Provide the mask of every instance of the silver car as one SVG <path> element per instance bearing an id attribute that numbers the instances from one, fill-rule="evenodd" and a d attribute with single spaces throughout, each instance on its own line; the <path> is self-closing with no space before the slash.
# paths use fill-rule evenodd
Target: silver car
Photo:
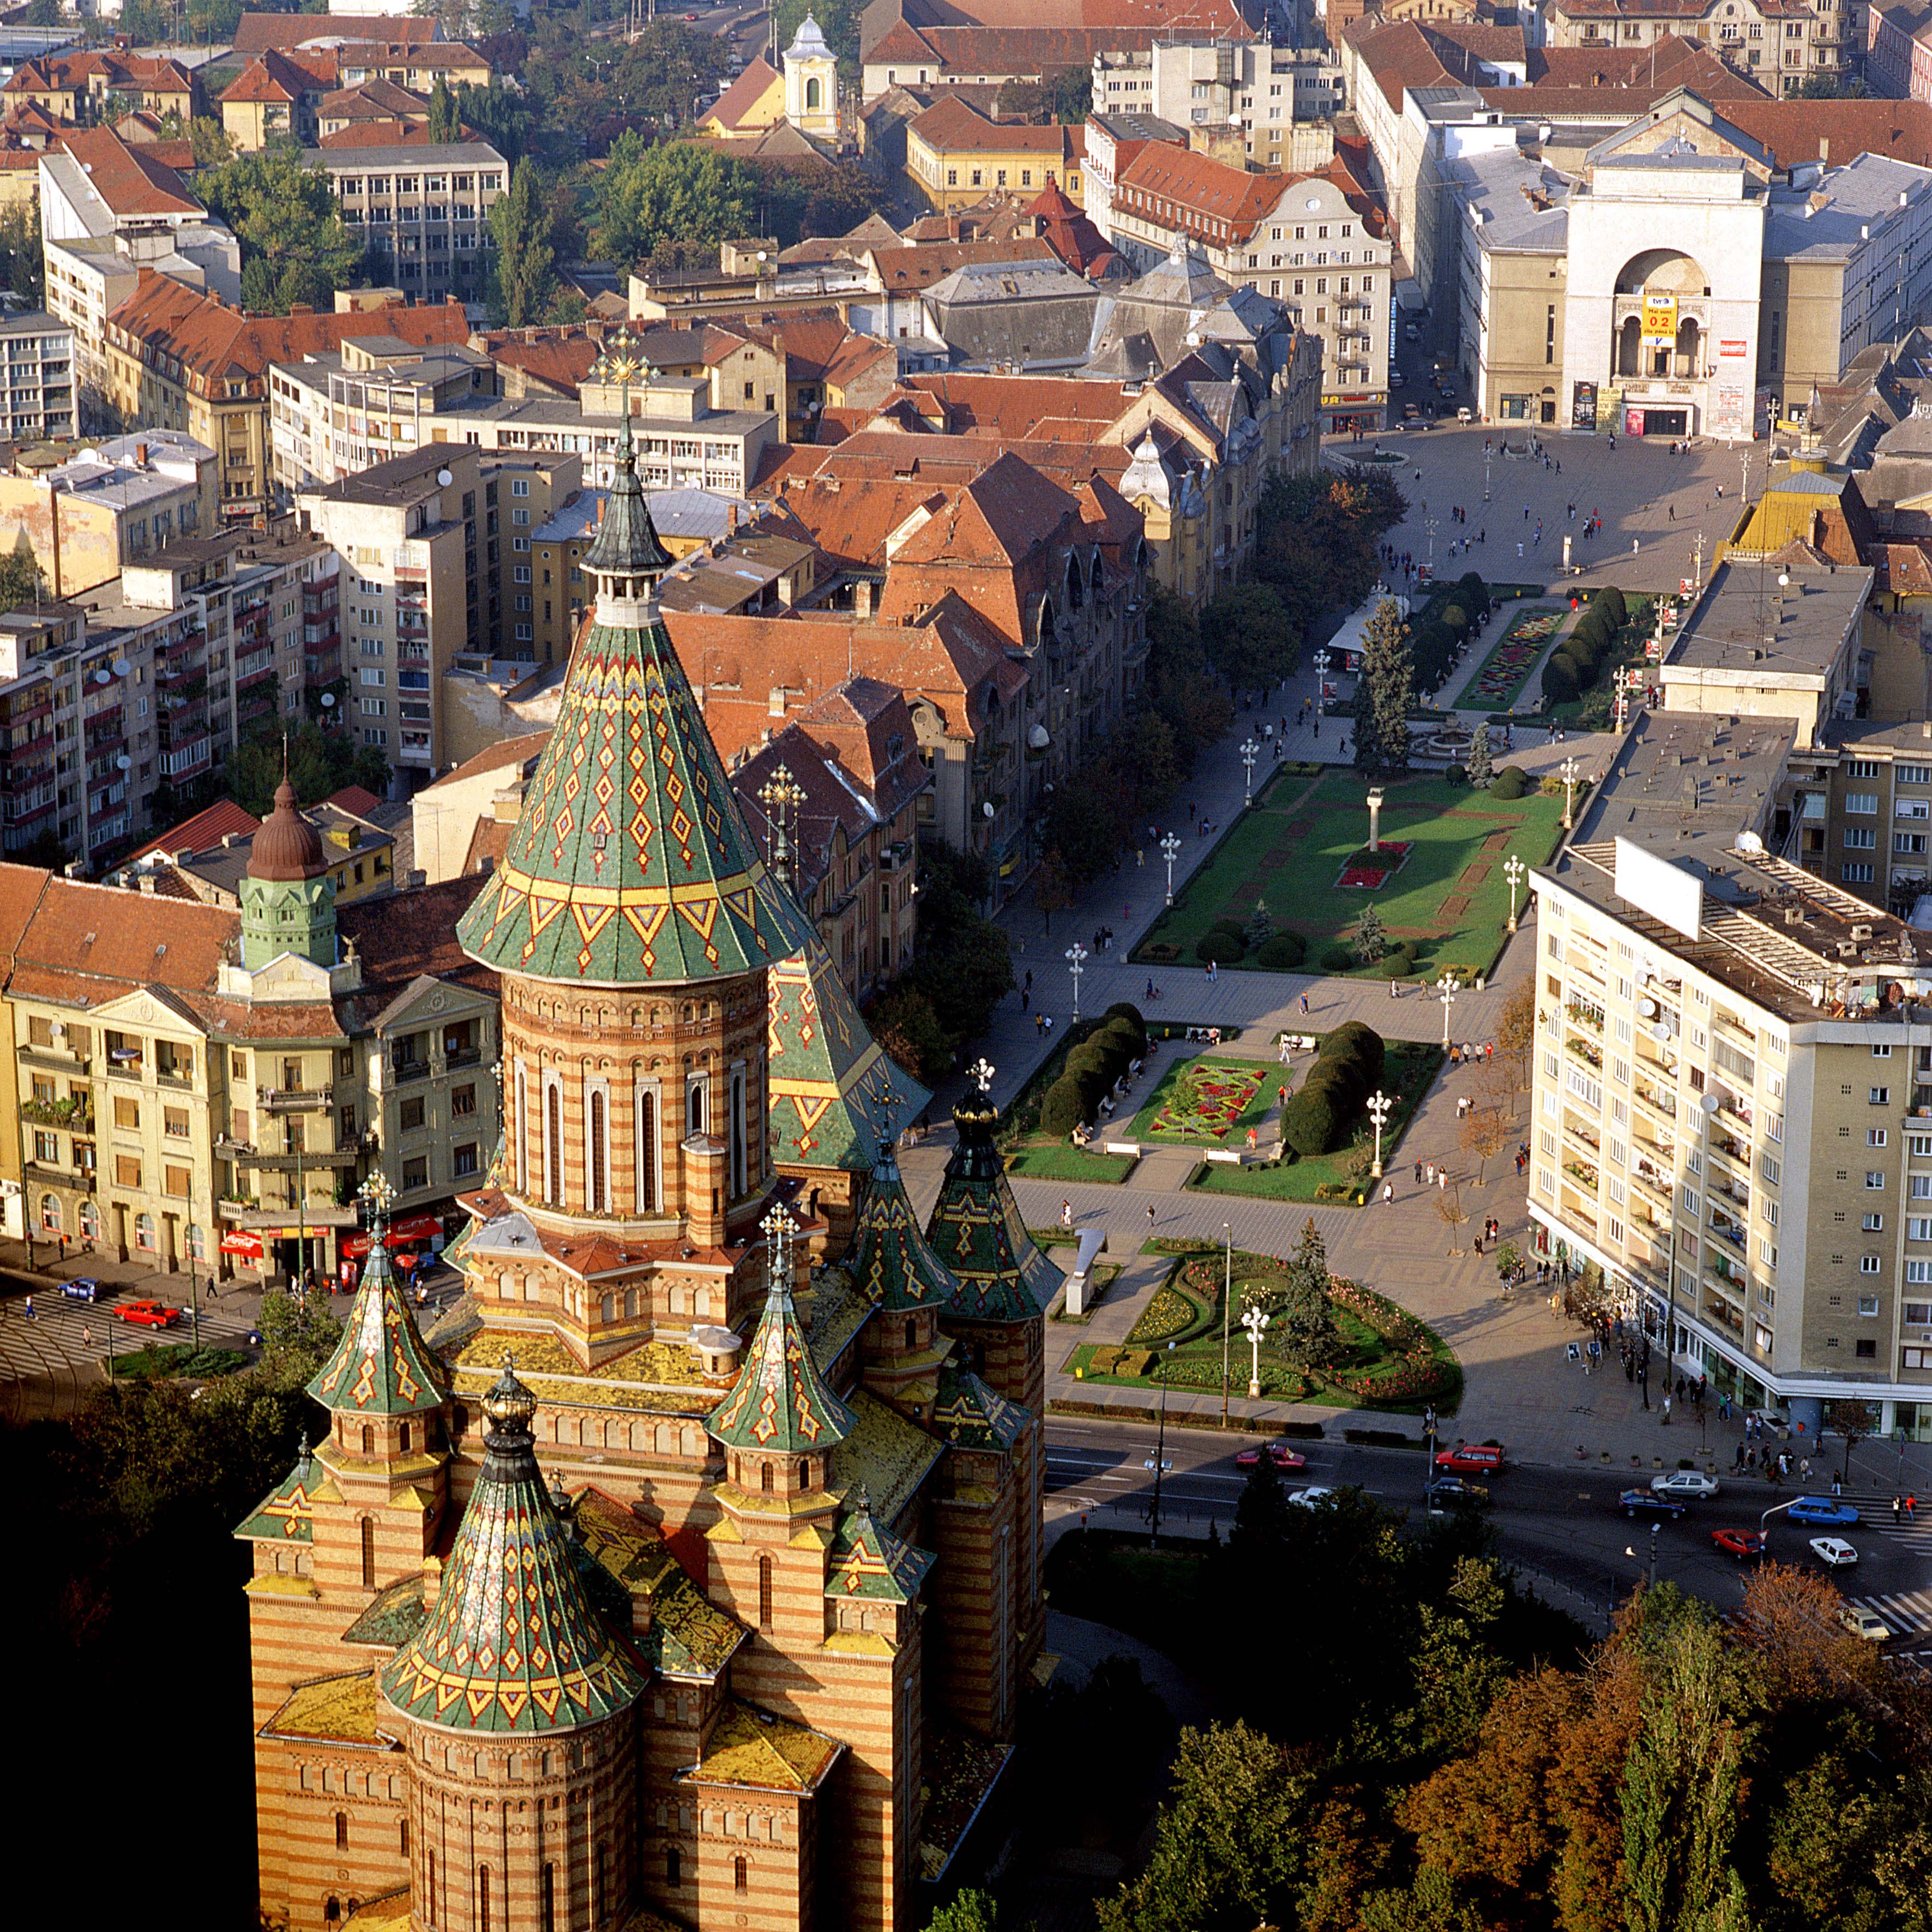
<path id="1" fill-rule="evenodd" d="M 1822 1564 L 1833 1569 L 1856 1565 L 1858 1559 L 1855 1547 L 1841 1538 L 1821 1536 L 1810 1540 L 1808 1546 L 1812 1554 Z"/>
<path id="2" fill-rule="evenodd" d="M 1682 1500 L 1708 1499 L 1718 1495 L 1720 1485 L 1716 1478 L 1694 1470 L 1679 1470 L 1654 1477 L 1649 1485 L 1652 1492 Z"/>

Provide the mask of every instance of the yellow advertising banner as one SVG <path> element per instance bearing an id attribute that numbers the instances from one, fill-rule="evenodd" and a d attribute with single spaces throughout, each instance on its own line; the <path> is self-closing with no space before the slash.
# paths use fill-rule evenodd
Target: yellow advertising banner
<path id="1" fill-rule="evenodd" d="M 1642 340 L 1646 346 L 1674 346 L 1678 330 L 1678 305 L 1675 295 L 1658 295 L 1646 291 L 1643 298 L 1642 322 Z"/>

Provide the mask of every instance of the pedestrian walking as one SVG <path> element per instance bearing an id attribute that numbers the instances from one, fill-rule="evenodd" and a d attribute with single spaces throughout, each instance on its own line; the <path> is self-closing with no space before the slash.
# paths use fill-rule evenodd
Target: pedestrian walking
<path id="1" fill-rule="evenodd" d="M 1384 1204 L 1392 1204 L 1393 1200 L 1393 1183 L 1385 1180 L 1382 1192 L 1382 1200 Z"/>
<path id="2" fill-rule="evenodd" d="M 1448 1172 L 1446 1166 L 1438 1170 L 1438 1190 L 1446 1192 L 1448 1180 Z"/>
<path id="3" fill-rule="evenodd" d="M 1300 996 L 1299 1007 L 1300 1012 L 1306 1016 L 1310 1010 L 1307 994 L 1304 993 Z"/>
<path id="4" fill-rule="evenodd" d="M 1432 1186 L 1435 1184 L 1436 1168 L 1432 1162 L 1426 1165 L 1426 1184 Z"/>
<path id="5" fill-rule="evenodd" d="M 30 1321 L 37 1319 L 33 1294 L 30 1293 L 25 1298 L 24 1315 L 26 1318 Z"/>
<path id="6" fill-rule="evenodd" d="M 1073 1217 L 1070 1200 L 1064 1198 L 1060 1212 L 1060 1224 L 1063 1228 L 1070 1228 L 1072 1224 Z"/>
<path id="7" fill-rule="evenodd" d="M 1903 1510 L 1903 1497 L 1896 1494 L 1892 1500 L 1891 1508 L 1895 1527 L 1900 1522 Z"/>
<path id="8" fill-rule="evenodd" d="M 1672 1405 L 1672 1396 L 1667 1391 L 1662 1399 L 1662 1424 L 1667 1426 L 1670 1422 Z"/>
<path id="9" fill-rule="evenodd" d="M 1150 1202 L 1146 1209 L 1147 1220 L 1150 1232 L 1156 1224 L 1156 1208 Z"/>
<path id="10" fill-rule="evenodd" d="M 1832 1478 L 1832 1492 L 1834 1498 L 1842 1495 L 1842 1484 L 1840 1475 L 1838 1472 L 1834 1472 Z"/>
<path id="11" fill-rule="evenodd" d="M 1916 1495 L 1909 1492 L 1905 1497 L 1904 1505 L 1906 1519 L 1908 1523 L 1914 1520 L 1916 1516 Z"/>
<path id="12" fill-rule="evenodd" d="M 1423 1178 L 1423 1162 L 1419 1160 L 1415 1162 L 1414 1168 L 1414 1180 L 1416 1185 L 1420 1186 Z"/>
<path id="13" fill-rule="evenodd" d="M 1025 1015 L 1028 1010 L 1030 1004 L 1030 992 L 1023 987 L 1021 992 L 1021 1006 L 1022 1015 Z"/>
<path id="14" fill-rule="evenodd" d="M 91 1326 L 84 1323 L 82 1331 L 84 1346 L 92 1348 L 92 1340 Z"/>

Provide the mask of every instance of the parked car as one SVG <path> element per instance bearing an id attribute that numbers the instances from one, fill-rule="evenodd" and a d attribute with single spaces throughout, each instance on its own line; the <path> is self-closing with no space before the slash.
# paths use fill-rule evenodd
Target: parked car
<path id="1" fill-rule="evenodd" d="M 1845 1527 L 1856 1525 L 1861 1519 L 1855 1506 L 1837 1498 L 1806 1496 L 1796 1499 L 1786 1510 L 1792 1522 Z"/>
<path id="2" fill-rule="evenodd" d="M 1648 1489 L 1633 1489 L 1622 1492 L 1618 1506 L 1624 1516 L 1632 1519 L 1642 1516 L 1671 1520 L 1680 1520 L 1686 1513 L 1688 1505 L 1673 1497 L 1655 1493 Z"/>
<path id="3" fill-rule="evenodd" d="M 1447 1474 L 1501 1474 L 1504 1468 L 1504 1450 L 1499 1444 L 1463 1444 L 1438 1451 L 1434 1460 L 1436 1468 Z"/>
<path id="4" fill-rule="evenodd" d="M 1419 341 L 1420 332 L 1419 326 L 1413 322 L 1405 325 L 1403 332 L 1405 339 L 1410 342 Z"/>
<path id="5" fill-rule="evenodd" d="M 113 1312 L 122 1322 L 160 1329 L 173 1326 L 182 1318 L 182 1310 L 152 1298 L 144 1298 L 117 1307 Z"/>
<path id="6" fill-rule="evenodd" d="M 1334 1487 L 1324 1486 L 1312 1486 L 1293 1491 L 1286 1498 L 1286 1502 L 1296 1506 L 1314 1508 L 1339 1493 Z"/>
<path id="7" fill-rule="evenodd" d="M 1264 1448 L 1276 1468 L 1299 1469 L 1306 1467 L 1306 1458 L 1286 1442 L 1274 1441 L 1264 1445 L 1250 1446 L 1238 1451 L 1234 1459 L 1238 1468 L 1252 1468 L 1259 1463 Z"/>
<path id="8" fill-rule="evenodd" d="M 1460 423 L 1472 423 L 1474 420 L 1472 410 L 1466 405 L 1458 407 L 1456 417 Z"/>
<path id="9" fill-rule="evenodd" d="M 1716 1546 L 1741 1562 L 1750 1559 L 1762 1558 L 1766 1553 L 1768 1541 L 1762 1532 L 1745 1529 L 1726 1528 L 1712 1532 L 1712 1540 Z"/>
<path id="10" fill-rule="evenodd" d="M 1412 422 L 1419 419 L 1421 414 L 1420 406 L 1414 401 L 1404 403 L 1402 409 L 1402 415 L 1405 422 Z"/>
<path id="11" fill-rule="evenodd" d="M 1880 1614 L 1864 1606 L 1847 1603 L 1841 1608 L 1839 1618 L 1850 1631 L 1867 1641 L 1884 1642 L 1892 1633 Z"/>
<path id="12" fill-rule="evenodd" d="M 1855 1547 L 1840 1538 L 1819 1537 L 1810 1540 L 1808 1546 L 1813 1555 L 1820 1563 L 1834 1569 L 1855 1565 L 1858 1559 Z"/>
<path id="13" fill-rule="evenodd" d="M 102 1283 L 97 1279 L 91 1277 L 76 1277 L 61 1283 L 60 1292 L 64 1297 L 89 1303 L 97 1302 L 102 1299 L 104 1293 Z"/>
<path id="14" fill-rule="evenodd" d="M 1438 1478 L 1430 1482 L 1426 1492 L 1429 1508 L 1432 1510 L 1456 1507 L 1480 1507 L 1486 1504 L 1490 1498 L 1486 1488 L 1454 1475 Z"/>
<path id="15" fill-rule="evenodd" d="M 1393 388 L 1398 388 L 1406 386 L 1407 378 L 1400 370 L 1391 370 L 1389 375 L 1389 385 Z"/>
<path id="16" fill-rule="evenodd" d="M 1719 1493 L 1720 1484 L 1716 1478 L 1694 1470 L 1678 1470 L 1653 1478 L 1649 1487 L 1655 1494 L 1690 1499 L 1707 1499 Z"/>

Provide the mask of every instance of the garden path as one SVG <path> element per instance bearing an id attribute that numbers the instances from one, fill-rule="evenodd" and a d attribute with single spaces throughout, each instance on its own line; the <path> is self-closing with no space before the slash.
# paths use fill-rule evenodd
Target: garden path
<path id="1" fill-rule="evenodd" d="M 1505 603 L 1492 612 L 1480 638 L 1465 655 L 1468 667 L 1456 682 L 1453 694 L 1445 694 L 1437 700 L 1439 708 L 1454 712 L 1461 709 L 1463 693 L 1481 672 L 1492 650 L 1516 613 L 1522 608 L 1521 603 Z M 1545 643 L 1515 701 L 1517 709 L 1532 705 L 1540 692 L 1542 668 L 1582 616 L 1581 610 L 1574 614 L 1565 610 L 1562 622 Z M 1472 725 L 1499 707 L 1486 703 L 1468 706 L 1469 716 L 1461 722 Z M 1504 761 L 1499 747 L 1492 747 L 1492 762 Z"/>

